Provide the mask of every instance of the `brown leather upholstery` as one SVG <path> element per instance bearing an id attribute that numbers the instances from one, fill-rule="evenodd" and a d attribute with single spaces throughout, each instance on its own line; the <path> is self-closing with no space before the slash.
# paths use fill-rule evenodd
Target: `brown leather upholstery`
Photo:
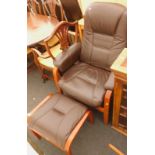
<path id="1" fill-rule="evenodd" d="M 64 72 L 69 68 L 78 60 L 79 60 L 81 49 L 81 45 L 80 43 L 76 43 L 72 45 L 67 49 L 63 52 L 58 55 L 54 61 L 54 65 L 58 67 L 61 72 Z"/>
<path id="2" fill-rule="evenodd" d="M 42 106 L 38 106 L 39 108 L 28 115 L 28 127 L 32 130 L 38 133 L 47 140 L 63 149 L 66 141 L 74 128 L 76 125 L 80 120 L 85 113 L 87 109 L 86 107 L 78 102 L 68 98 L 62 95 L 56 94 L 47 101 Z"/>
<path id="3" fill-rule="evenodd" d="M 84 35 L 82 45 L 81 57 L 81 61 L 85 62 L 91 65 L 98 67 L 105 68 L 109 69 L 113 62 L 126 45 L 126 31 L 127 33 L 126 27 L 127 29 L 126 22 L 126 8 L 123 6 L 118 4 L 110 3 L 97 2 L 91 4 L 86 11 L 84 21 L 85 19 L 84 31 Z"/>
<path id="4" fill-rule="evenodd" d="M 106 90 L 113 90 L 114 86 L 114 74 L 115 73 L 111 72 L 108 79 L 105 84 L 104 86 Z"/>
<path id="5" fill-rule="evenodd" d="M 104 84 L 107 80 L 109 76 L 110 72 L 105 70 L 94 67 L 85 63 L 78 63 L 71 67 L 63 76 L 59 82 L 59 84 L 61 88 L 65 94 L 78 100 L 90 106 L 94 107 L 99 106 L 103 103 L 103 99 L 105 92 Z"/>
<path id="6" fill-rule="evenodd" d="M 114 61 L 120 53 L 126 46 L 127 41 L 126 38 L 127 28 L 127 24 L 126 7 L 121 5 L 112 3 L 97 2 L 91 4 L 88 8 L 85 14 L 85 18 L 84 35 L 82 43 L 81 48 L 79 63 L 75 65 L 77 59 L 72 59 L 70 63 L 69 60 L 70 56 L 66 53 L 65 59 L 62 59 L 61 64 L 55 61 L 54 63 L 58 68 L 61 72 L 61 68 L 65 68 L 66 64 L 69 63 L 74 65 L 67 65 L 68 70 L 64 74 L 60 80 L 59 83 L 60 88 L 63 90 L 63 93 L 76 99 L 92 107 L 99 106 L 103 103 L 103 100 L 105 92 L 108 89 L 112 90 L 114 86 L 114 78 L 113 74 L 110 74 L 110 67 Z"/>

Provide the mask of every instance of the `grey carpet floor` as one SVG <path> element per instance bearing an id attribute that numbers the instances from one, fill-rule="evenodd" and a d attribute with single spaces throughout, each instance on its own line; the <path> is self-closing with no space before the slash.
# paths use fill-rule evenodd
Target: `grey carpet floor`
<path id="1" fill-rule="evenodd" d="M 110 125 L 105 126 L 102 121 L 102 116 L 100 112 L 94 111 L 94 113 L 95 121 L 93 125 L 88 122 L 86 122 L 82 128 L 73 142 L 72 147 L 71 145 L 73 155 L 116 155 L 108 146 L 109 142 L 115 146 L 119 149 L 126 154 L 127 154 L 127 137 L 124 136 L 111 128 L 111 123 L 108 124 Z M 48 81 L 44 84 L 42 80 L 40 74 L 36 68 L 33 69 L 33 70 L 28 73 L 27 84 L 27 97 L 28 95 L 27 102 L 28 102 L 27 111 L 29 112 L 46 96 L 51 92 L 56 92 L 56 89 L 54 85 L 53 81 Z M 45 140 L 44 139 L 38 140 L 32 133 L 28 131 L 28 138 L 30 138 L 41 150 L 45 152 L 45 155 L 65 155 L 65 153 L 61 151 Z"/>

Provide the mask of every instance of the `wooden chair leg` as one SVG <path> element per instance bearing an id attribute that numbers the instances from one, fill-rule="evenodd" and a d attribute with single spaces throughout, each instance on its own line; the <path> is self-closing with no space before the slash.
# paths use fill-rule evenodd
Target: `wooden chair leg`
<path id="1" fill-rule="evenodd" d="M 35 136 L 39 139 L 41 139 L 41 136 L 34 131 L 32 131 Z"/>
<path id="2" fill-rule="evenodd" d="M 109 121 L 109 113 L 110 101 L 112 93 L 112 91 L 111 90 L 107 90 L 105 96 L 104 101 L 104 105 L 103 118 L 104 124 L 107 125 Z"/>
<path id="3" fill-rule="evenodd" d="M 58 84 L 59 78 L 60 80 L 60 75 L 57 67 L 54 67 L 53 70 L 53 76 L 55 85 L 57 89 L 58 93 L 62 94 L 62 90 L 60 88 Z"/>
<path id="4" fill-rule="evenodd" d="M 66 151 L 66 155 L 72 155 L 71 149 L 70 148 Z"/>
<path id="5" fill-rule="evenodd" d="M 109 110 L 107 109 L 103 114 L 103 120 L 105 125 L 107 125 L 109 120 Z"/>
<path id="6" fill-rule="evenodd" d="M 88 117 L 90 123 L 93 124 L 94 123 L 94 119 L 93 112 L 91 110 Z"/>
<path id="7" fill-rule="evenodd" d="M 73 130 L 69 137 L 68 138 L 66 142 L 64 150 L 65 150 L 66 154 L 67 155 L 72 155 L 71 151 L 70 147 L 71 149 L 71 145 L 73 140 L 79 131 L 80 129 L 83 125 L 89 116 L 90 115 L 90 111 L 87 111 L 79 122 Z"/>
<path id="8" fill-rule="evenodd" d="M 82 31 L 80 25 L 78 25 L 78 28 L 80 41 L 82 41 Z"/>

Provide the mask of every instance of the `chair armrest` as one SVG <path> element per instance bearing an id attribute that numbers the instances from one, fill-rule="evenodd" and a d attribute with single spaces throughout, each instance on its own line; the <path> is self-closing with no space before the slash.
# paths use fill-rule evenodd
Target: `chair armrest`
<path id="1" fill-rule="evenodd" d="M 108 79 L 105 84 L 104 86 L 106 90 L 113 90 L 114 86 L 114 74 L 115 73 L 111 72 Z"/>
<path id="2" fill-rule="evenodd" d="M 44 55 L 38 50 L 34 48 L 31 48 L 31 49 L 35 56 L 36 55 L 40 57 L 45 59 L 51 56 L 49 55 Z"/>
<path id="3" fill-rule="evenodd" d="M 79 60 L 81 49 L 81 43 L 75 43 L 72 45 L 67 49 L 62 52 L 56 57 L 54 61 L 53 61 L 55 66 L 59 69 L 59 71 L 63 73 L 64 72 L 68 69 L 78 60 Z"/>

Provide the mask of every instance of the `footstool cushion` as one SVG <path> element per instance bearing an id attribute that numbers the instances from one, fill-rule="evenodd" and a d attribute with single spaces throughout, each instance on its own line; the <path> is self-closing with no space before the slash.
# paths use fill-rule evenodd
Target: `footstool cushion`
<path id="1" fill-rule="evenodd" d="M 57 94 L 50 97 L 45 101 L 36 107 L 32 112 L 28 114 L 28 128 L 29 128 L 37 133 L 49 141 L 57 146 L 62 149 L 64 149 L 66 141 L 74 128 L 80 120 L 87 110 L 87 107 L 80 103 L 72 99 L 60 94 Z"/>

